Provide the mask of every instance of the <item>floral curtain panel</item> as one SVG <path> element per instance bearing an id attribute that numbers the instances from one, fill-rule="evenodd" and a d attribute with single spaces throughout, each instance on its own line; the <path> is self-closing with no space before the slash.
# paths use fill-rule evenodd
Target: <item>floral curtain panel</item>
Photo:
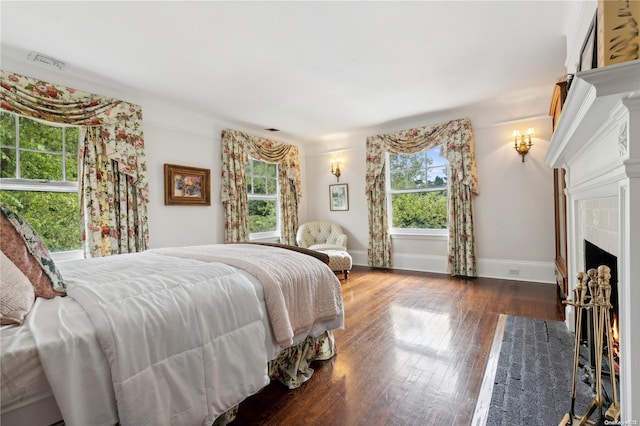
<path id="1" fill-rule="evenodd" d="M 278 182 L 280 189 L 281 230 L 281 244 L 295 245 L 295 238 L 298 226 L 298 208 L 301 197 L 300 170 L 298 149 L 295 145 L 284 144 L 258 137 L 251 136 L 239 131 L 226 129 L 222 132 L 222 201 L 225 211 L 225 242 L 240 242 L 249 240 L 248 217 L 248 205 L 246 183 L 246 169 L 249 157 L 264 161 L 278 164 Z"/>
<path id="2" fill-rule="evenodd" d="M 431 148 L 437 145 L 441 145 L 441 155 L 448 159 L 449 192 L 449 224 L 448 269 L 452 275 L 477 276 L 476 265 L 472 205 L 473 195 L 478 193 L 474 148 L 471 124 L 468 119 L 459 119 L 436 125 L 401 131 L 390 134 L 368 137 L 366 143 L 366 195 L 368 203 L 369 235 L 368 262 L 370 266 L 387 268 L 392 266 L 392 251 L 387 212 L 385 163 L 387 152 L 394 154 L 402 153 L 409 154 L 420 152 Z"/>
<path id="3" fill-rule="evenodd" d="M 94 257 L 145 250 L 149 240 L 147 219 L 148 187 L 141 108 L 137 105 L 52 84 L 2 70 L 0 84 L 0 105 L 2 109 L 18 114 L 51 122 L 80 126 L 91 129 L 84 132 L 84 145 L 80 153 L 81 170 L 79 175 L 83 205 L 82 212 L 85 228 L 85 250 L 87 255 Z"/>

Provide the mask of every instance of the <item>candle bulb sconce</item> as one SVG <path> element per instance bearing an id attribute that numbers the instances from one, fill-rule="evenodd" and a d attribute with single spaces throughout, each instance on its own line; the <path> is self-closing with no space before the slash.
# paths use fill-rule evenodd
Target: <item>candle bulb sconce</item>
<path id="1" fill-rule="evenodd" d="M 340 166 L 341 160 L 339 159 L 332 159 L 330 162 L 330 172 L 337 178 L 337 182 L 339 182 L 339 179 L 341 175 Z"/>
<path id="2" fill-rule="evenodd" d="M 531 139 L 531 137 L 535 134 L 533 128 L 528 128 L 525 134 L 521 134 L 519 130 L 514 130 L 512 135 L 514 142 L 514 149 L 520 154 L 522 158 L 522 162 L 526 161 L 525 160 L 525 156 L 533 145 Z"/>

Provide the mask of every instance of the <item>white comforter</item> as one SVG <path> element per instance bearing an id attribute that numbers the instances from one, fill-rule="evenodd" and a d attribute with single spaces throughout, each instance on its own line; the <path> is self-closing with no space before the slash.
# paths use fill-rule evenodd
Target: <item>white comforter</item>
<path id="1" fill-rule="evenodd" d="M 316 323 L 337 318 L 343 313 L 343 303 L 340 282 L 330 268 L 314 257 L 282 248 L 245 244 L 225 244 L 221 245 L 207 245 L 159 249 L 152 252 L 210 262 L 220 262 L 243 269 L 255 276 L 262 283 L 269 320 L 276 341 L 283 347 L 292 345 L 297 334 L 308 330 Z"/>
<path id="2" fill-rule="evenodd" d="M 87 332 L 87 324 L 80 326 L 85 332 L 76 337 L 72 329 L 77 326 L 60 312 L 56 327 L 50 320 L 51 310 L 63 300 L 48 304 L 51 309 L 36 308 L 29 318 L 39 350 L 42 364 L 66 423 L 72 425 L 108 424 L 113 421 L 115 400 L 120 423 L 124 425 L 200 425 L 211 424 L 216 417 L 268 383 L 263 314 L 254 286 L 244 274 L 227 265 L 168 256 L 148 252 L 75 262 L 61 266 L 69 297 L 78 302 L 90 318 L 96 333 Z M 96 337 L 104 355 L 94 354 Z M 107 383 L 110 372 L 113 387 Z M 105 415 L 93 415 L 94 410 Z"/>

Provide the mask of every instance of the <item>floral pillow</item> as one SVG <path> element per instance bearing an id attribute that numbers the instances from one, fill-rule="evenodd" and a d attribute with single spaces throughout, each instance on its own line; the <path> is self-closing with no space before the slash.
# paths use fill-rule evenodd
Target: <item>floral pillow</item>
<path id="1" fill-rule="evenodd" d="M 24 241 L 24 243 L 29 252 L 41 267 L 43 272 L 50 279 L 53 290 L 60 292 L 65 292 L 66 287 L 62 277 L 40 237 L 32 227 L 20 216 L 14 212 L 3 206 L 0 206 L 0 211 L 13 226 Z"/>

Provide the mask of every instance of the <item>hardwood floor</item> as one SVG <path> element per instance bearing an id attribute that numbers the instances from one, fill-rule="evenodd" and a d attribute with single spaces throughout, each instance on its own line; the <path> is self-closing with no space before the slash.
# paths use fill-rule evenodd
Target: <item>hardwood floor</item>
<path id="1" fill-rule="evenodd" d="M 499 314 L 515 315 L 558 320 L 562 319 L 561 307 L 556 300 L 556 285 L 481 278 L 470 280 L 452 278 L 447 275 L 373 269 L 355 266 L 347 281 L 342 281 L 346 317 L 344 330 L 335 331 L 338 353 L 333 359 L 315 364 L 316 371 L 311 380 L 292 392 L 274 381 L 262 391 L 241 404 L 235 425 L 469 425 L 472 419 Z"/>

